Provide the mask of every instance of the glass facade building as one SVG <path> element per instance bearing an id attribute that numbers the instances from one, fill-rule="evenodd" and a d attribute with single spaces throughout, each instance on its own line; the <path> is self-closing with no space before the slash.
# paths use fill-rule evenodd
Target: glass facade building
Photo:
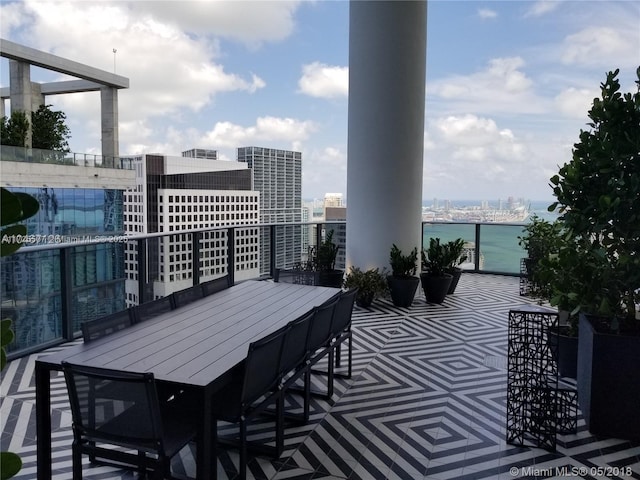
<path id="1" fill-rule="evenodd" d="M 66 281 L 71 287 L 70 312 L 66 313 L 71 318 L 74 331 L 79 331 L 81 322 L 124 309 L 125 302 L 124 242 L 77 246 L 70 248 L 68 258 L 64 260 L 69 269 L 61 268 L 61 250 L 28 252 L 31 245 L 88 241 L 104 236 L 115 237 L 124 234 L 123 217 L 123 191 L 111 189 L 69 188 L 9 188 L 9 190 L 27 193 L 36 198 L 41 206 L 38 214 L 27 221 L 28 235 L 23 248 L 11 256 L 2 258 L 0 266 L 0 307 L 2 318 L 11 318 L 16 336 L 8 351 L 22 350 L 62 337 L 62 312 L 61 282 Z"/>

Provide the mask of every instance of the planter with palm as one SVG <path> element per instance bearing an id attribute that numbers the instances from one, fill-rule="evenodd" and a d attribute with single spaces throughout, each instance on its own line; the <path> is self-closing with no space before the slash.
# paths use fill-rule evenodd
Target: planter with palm
<path id="1" fill-rule="evenodd" d="M 454 293 L 460 278 L 463 271 L 460 265 L 466 261 L 468 256 L 464 254 L 465 240 L 459 237 L 458 239 L 450 241 L 444 244 L 445 250 L 445 254 L 447 266 L 445 271 L 453 276 L 452 280 L 447 293 L 452 294 Z"/>
<path id="2" fill-rule="evenodd" d="M 444 300 L 449 290 L 453 276 L 446 272 L 450 262 L 448 250 L 446 244 L 441 243 L 440 238 L 430 238 L 429 247 L 421 251 L 422 263 L 422 272 L 420 277 L 427 302 L 432 303 L 441 304 Z"/>
<path id="3" fill-rule="evenodd" d="M 390 253 L 390 263 L 392 272 L 387 278 L 390 295 L 395 306 L 402 307 L 408 307 L 412 304 L 420 279 L 416 276 L 417 266 L 418 251 L 416 246 L 408 255 L 403 255 L 401 250 L 393 243 Z"/>

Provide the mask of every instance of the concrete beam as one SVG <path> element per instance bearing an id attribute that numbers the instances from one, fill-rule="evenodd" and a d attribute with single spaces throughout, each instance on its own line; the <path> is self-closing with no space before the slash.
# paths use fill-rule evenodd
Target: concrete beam
<path id="1" fill-rule="evenodd" d="M 95 82 L 101 85 L 116 88 L 129 88 L 129 79 L 109 72 L 92 67 L 51 54 L 11 42 L 5 39 L 0 39 L 0 56 L 21 62 L 23 62 L 50 70 L 69 75 L 82 79 Z"/>
<path id="2" fill-rule="evenodd" d="M 51 95 L 77 93 L 100 91 L 102 87 L 99 83 L 83 80 L 72 80 L 70 81 L 66 81 L 52 82 L 40 84 L 41 86 L 41 93 L 44 95 Z M 2 87 L 0 90 L 0 98 L 4 100 L 10 98 L 10 91 L 9 87 Z"/>

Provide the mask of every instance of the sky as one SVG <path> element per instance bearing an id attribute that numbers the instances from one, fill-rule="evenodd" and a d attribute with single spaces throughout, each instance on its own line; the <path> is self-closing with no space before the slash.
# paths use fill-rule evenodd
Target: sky
<path id="1" fill-rule="evenodd" d="M 236 147 L 259 146 L 302 151 L 303 199 L 322 198 L 327 193 L 342 193 L 348 201 L 346 188 L 347 154 L 349 2 L 345 1 L 0 1 L 0 37 L 129 78 L 131 88 L 119 91 L 119 124 L 120 154 L 162 153 L 174 156 L 192 148 L 218 149 L 220 159 L 236 161 Z M 510 196 L 532 200 L 553 200 L 549 179 L 568 160 L 581 129 L 588 130 L 588 110 L 608 72 L 619 68 L 622 92 L 635 92 L 635 72 L 640 64 L 640 2 L 636 0 L 568 1 L 479 1 L 429 0 L 427 11 L 427 54 L 423 198 L 497 200 Z M 69 145 L 73 152 L 100 154 L 100 96 L 97 92 L 47 97 L 46 103 L 65 113 L 71 133 Z M 32 81 L 43 82 L 71 79 L 59 74 L 32 67 Z M 8 60 L 0 59 L 0 84 L 8 87 Z"/>

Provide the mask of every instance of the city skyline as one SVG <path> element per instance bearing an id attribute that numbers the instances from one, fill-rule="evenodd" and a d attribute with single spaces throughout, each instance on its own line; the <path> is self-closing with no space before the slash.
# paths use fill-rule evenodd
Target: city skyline
<path id="1" fill-rule="evenodd" d="M 348 2 L 42 2 L 27 0 L 0 4 L 3 38 L 128 77 L 132 87 L 120 92 L 120 155 L 161 152 L 171 155 L 193 148 L 217 149 L 222 159 L 235 161 L 237 147 L 256 146 L 302 151 L 302 198 L 322 198 L 326 192 L 346 192 L 348 53 Z M 428 7 L 427 50 L 427 88 L 423 197 L 495 199 L 516 195 L 537 200 L 552 198 L 548 180 L 569 157 L 581 129 L 587 129 L 587 111 L 608 71 L 619 67 L 622 91 L 634 91 L 633 77 L 640 60 L 640 5 L 636 2 L 498 2 L 431 2 Z M 72 136 L 69 147 L 75 152 L 100 153 L 99 94 L 86 93 L 47 98 L 47 102 L 66 113 Z M 34 68 L 33 81 L 54 81 L 64 77 Z M 2 87 L 8 86 L 7 59 L 0 62 Z"/>

